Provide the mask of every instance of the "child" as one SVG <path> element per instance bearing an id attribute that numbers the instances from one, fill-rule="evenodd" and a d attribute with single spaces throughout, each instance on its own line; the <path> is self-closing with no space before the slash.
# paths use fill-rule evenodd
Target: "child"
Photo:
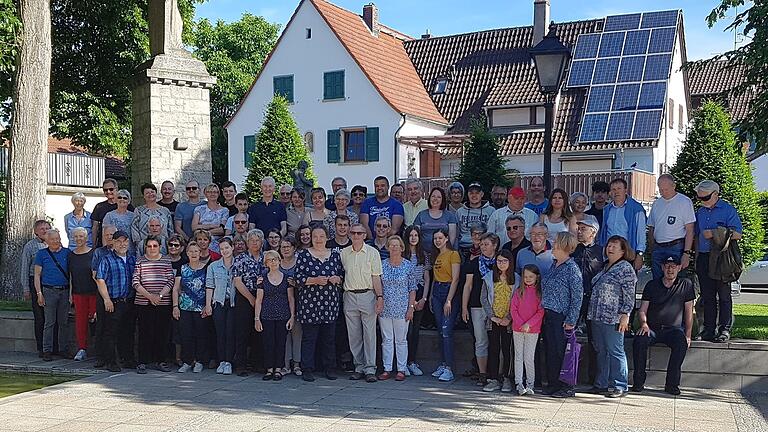
<path id="1" fill-rule="evenodd" d="M 503 250 L 496 255 L 495 264 L 492 272 L 487 273 L 483 280 L 483 286 L 481 291 L 480 300 L 490 325 L 488 329 L 489 348 L 488 357 L 488 375 L 490 379 L 483 389 L 488 393 L 499 389 L 503 392 L 512 392 L 512 386 L 510 378 L 511 373 L 510 369 L 512 356 L 511 347 L 512 336 L 509 329 L 509 325 L 511 321 L 510 307 L 514 287 L 515 277 L 512 266 L 514 256 L 511 251 Z M 503 356 L 503 367 L 501 375 L 499 375 L 499 353 L 500 349 Z"/>
<path id="2" fill-rule="evenodd" d="M 541 273 L 536 265 L 526 265 L 522 272 L 522 281 L 519 287 L 512 296 L 511 309 L 514 349 L 515 358 L 514 362 L 516 387 L 519 395 L 533 395 L 535 372 L 534 362 L 536 346 L 541 328 L 544 314 L 544 310 L 541 304 Z M 523 364 L 525 368 L 527 385 L 523 384 Z"/>

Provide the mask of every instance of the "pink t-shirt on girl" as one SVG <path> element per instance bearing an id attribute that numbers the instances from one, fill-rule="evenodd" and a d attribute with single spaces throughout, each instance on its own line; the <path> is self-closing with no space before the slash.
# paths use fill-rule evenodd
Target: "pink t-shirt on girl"
<path id="1" fill-rule="evenodd" d="M 512 299 L 510 309 L 512 320 L 512 328 L 514 332 L 522 332 L 522 326 L 527 323 L 530 328 L 529 333 L 537 334 L 541 332 L 541 327 L 544 315 L 544 310 L 541 305 L 541 301 L 536 292 L 535 287 L 529 286 L 525 288 L 523 296 L 520 289 L 515 290 Z"/>

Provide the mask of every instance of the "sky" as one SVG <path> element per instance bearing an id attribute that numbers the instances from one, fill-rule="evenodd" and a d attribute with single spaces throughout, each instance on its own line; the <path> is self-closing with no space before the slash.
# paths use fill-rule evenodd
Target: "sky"
<path id="1" fill-rule="evenodd" d="M 418 37 L 428 30 L 434 37 L 497 28 L 532 25 L 533 0 L 377 0 L 376 3 L 382 23 L 411 36 Z M 645 0 L 641 2 L 609 0 L 551 0 L 551 19 L 557 22 L 597 18 L 615 14 L 679 8 L 683 10 L 686 39 L 689 60 L 703 59 L 734 48 L 734 32 L 724 32 L 726 21 L 719 22 L 713 29 L 707 26 L 705 18 L 721 0 Z M 261 16 L 284 27 L 300 0 L 209 0 L 196 8 L 197 17 L 228 22 L 235 21 L 245 12 Z M 371 0 L 332 0 L 335 4 L 361 14 L 363 5 Z"/>

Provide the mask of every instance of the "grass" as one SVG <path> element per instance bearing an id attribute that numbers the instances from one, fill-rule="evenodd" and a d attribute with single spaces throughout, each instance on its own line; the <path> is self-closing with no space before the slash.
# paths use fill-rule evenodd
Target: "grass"
<path id="1" fill-rule="evenodd" d="M 41 375 L 25 374 L 0 373 L 0 398 L 41 388 L 77 379 L 79 377 L 73 376 Z"/>
<path id="2" fill-rule="evenodd" d="M 31 311 L 31 305 L 30 301 L 22 301 L 2 300 L 0 303 L 0 311 Z"/>
<path id="3" fill-rule="evenodd" d="M 732 330 L 732 338 L 768 340 L 768 305 L 740 304 L 733 304 L 733 312 L 735 316 L 734 322 L 734 326 Z"/>

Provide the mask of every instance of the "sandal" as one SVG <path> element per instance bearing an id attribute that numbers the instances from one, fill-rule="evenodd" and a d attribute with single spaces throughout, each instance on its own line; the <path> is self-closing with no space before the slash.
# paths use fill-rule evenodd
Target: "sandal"
<path id="1" fill-rule="evenodd" d="M 273 380 L 275 381 L 279 381 L 282 380 L 283 376 L 281 372 L 277 371 L 278 372 L 274 372 L 273 376 Z"/>
<path id="2" fill-rule="evenodd" d="M 297 365 L 293 367 L 293 374 L 297 376 L 302 376 L 303 373 L 301 368 Z"/>
<path id="3" fill-rule="evenodd" d="M 262 378 L 262 380 L 266 381 L 273 380 L 274 376 L 274 373 L 270 370 L 265 373 L 265 374 Z"/>

